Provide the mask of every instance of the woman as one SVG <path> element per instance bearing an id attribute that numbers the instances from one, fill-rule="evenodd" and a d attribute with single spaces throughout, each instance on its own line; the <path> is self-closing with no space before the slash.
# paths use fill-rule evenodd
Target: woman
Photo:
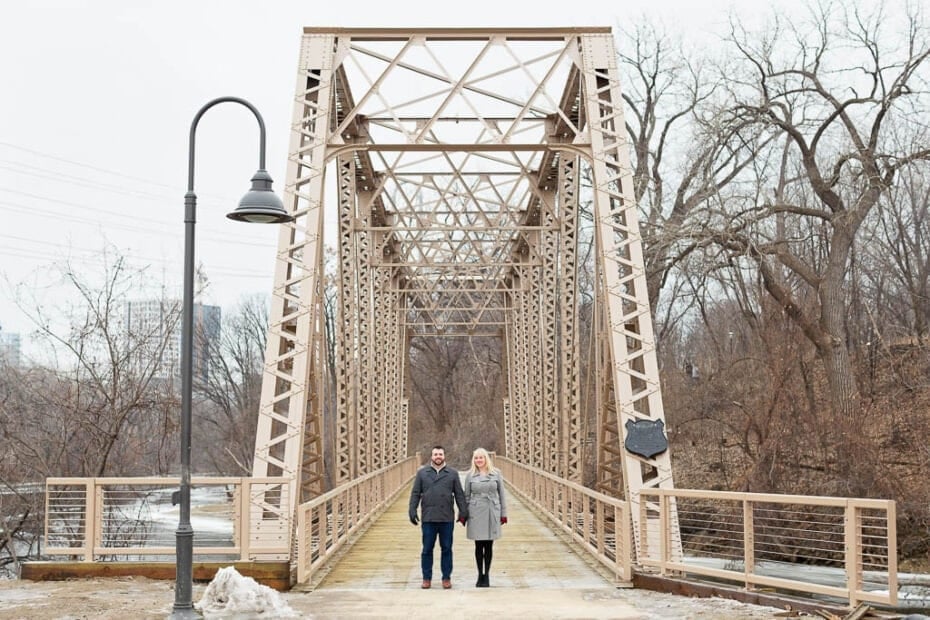
<path id="1" fill-rule="evenodd" d="M 489 454 L 484 448 L 478 448 L 473 453 L 471 468 L 465 479 L 464 489 L 468 511 L 466 530 L 467 538 L 475 541 L 475 556 L 478 573 L 476 587 L 489 587 L 489 572 L 493 551 L 493 542 L 501 536 L 501 525 L 507 523 L 507 516 L 502 473 L 494 467 Z"/>

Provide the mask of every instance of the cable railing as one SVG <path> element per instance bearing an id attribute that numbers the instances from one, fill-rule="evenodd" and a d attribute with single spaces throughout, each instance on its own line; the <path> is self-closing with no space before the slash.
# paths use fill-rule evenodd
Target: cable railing
<path id="1" fill-rule="evenodd" d="M 170 477 L 136 477 L 130 478 L 48 478 L 46 482 L 45 556 L 65 556 L 76 561 L 173 561 L 176 552 L 175 533 L 179 519 L 173 498 L 178 489 L 179 479 Z M 289 479 L 278 478 L 216 477 L 192 477 L 191 520 L 194 531 L 194 553 L 198 560 L 288 560 L 291 522 L 288 510 Z"/>
<path id="2" fill-rule="evenodd" d="M 503 472 L 505 479 L 520 496 L 548 518 L 591 556 L 613 573 L 617 580 L 627 582 L 632 579 L 630 514 L 628 503 L 587 488 L 544 471 L 514 461 L 506 457 L 496 456 L 495 463 Z"/>
<path id="3" fill-rule="evenodd" d="M 314 577 L 340 549 L 344 547 L 353 535 L 380 515 L 413 478 L 418 466 L 418 457 L 412 456 L 393 465 L 365 475 L 298 506 L 297 513 L 297 583 L 308 584 Z"/>
<path id="4" fill-rule="evenodd" d="M 688 574 L 739 583 L 747 589 L 771 589 L 847 600 L 852 607 L 862 602 L 876 603 L 894 607 L 897 603 L 897 557 L 894 501 L 882 500 L 670 489 L 645 489 L 640 492 L 640 512 L 633 518 L 644 543 L 638 562 L 643 568 L 658 569 L 662 575 Z M 673 507 L 677 512 L 679 528 L 668 528 L 668 515 Z M 668 552 L 677 546 L 682 550 L 682 557 L 674 557 Z"/>
<path id="5" fill-rule="evenodd" d="M 737 584 L 747 589 L 799 593 L 849 601 L 850 606 L 868 602 L 894 607 L 898 598 L 895 502 L 883 500 L 672 489 L 641 489 L 637 513 L 631 514 L 630 504 L 499 455 L 496 460 L 511 488 L 621 581 L 632 581 L 634 570 L 670 576 L 692 575 Z M 306 584 L 365 526 L 377 518 L 409 483 L 417 470 L 417 457 L 412 457 L 361 477 L 297 507 L 297 528 L 288 511 L 290 478 L 193 477 L 190 516 L 194 532 L 194 554 L 198 561 L 296 561 L 297 581 Z M 86 562 L 174 561 L 178 509 L 172 500 L 178 489 L 178 479 L 169 477 L 145 478 L 50 478 L 46 480 L 44 555 Z M 642 545 L 634 560 L 634 532 Z M 296 557 L 291 543 L 296 532 Z"/>

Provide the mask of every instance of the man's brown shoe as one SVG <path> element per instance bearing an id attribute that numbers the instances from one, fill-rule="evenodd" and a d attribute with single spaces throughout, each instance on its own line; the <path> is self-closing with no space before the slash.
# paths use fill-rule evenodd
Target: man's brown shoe
<path id="1" fill-rule="evenodd" d="M 451 589 L 452 585 L 451 580 L 447 579 L 443 579 L 445 580 L 442 580 L 442 587 L 445 589 Z"/>
<path id="2" fill-rule="evenodd" d="M 430 589 L 431 585 L 431 581 L 429 580 L 424 579 L 422 582 L 421 588 L 424 589 Z"/>

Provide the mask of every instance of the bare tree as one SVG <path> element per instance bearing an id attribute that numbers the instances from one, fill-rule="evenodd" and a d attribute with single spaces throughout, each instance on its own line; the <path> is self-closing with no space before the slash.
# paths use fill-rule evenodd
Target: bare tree
<path id="1" fill-rule="evenodd" d="M 15 420 L 16 435 L 9 438 L 16 443 L 22 457 L 35 466 L 35 473 L 41 476 L 56 475 L 97 476 L 161 471 L 166 440 L 174 431 L 174 419 L 164 415 L 176 402 L 171 377 L 165 375 L 161 357 L 171 340 L 178 313 L 177 305 L 165 300 L 163 321 L 131 327 L 125 323 L 126 301 L 144 288 L 145 272 L 131 269 L 123 257 L 103 253 L 100 274 L 81 273 L 66 262 L 60 274 L 69 291 L 77 294 L 77 301 L 68 306 L 64 325 L 50 311 L 61 306 L 33 297 L 18 300 L 36 327 L 35 337 L 46 344 L 49 358 L 58 360 L 53 367 L 35 370 L 17 389 L 18 396 L 9 407 L 23 409 L 23 416 Z M 140 453 L 138 442 L 145 443 L 145 451 Z"/>
<path id="2" fill-rule="evenodd" d="M 930 37 L 916 14 L 908 15 L 903 27 L 883 14 L 880 6 L 871 13 L 833 3 L 814 6 L 806 23 L 785 23 L 778 19 L 764 32 L 751 31 L 735 19 L 728 38 L 736 57 L 720 77 L 732 98 L 733 123 L 750 123 L 777 138 L 780 147 L 754 168 L 756 190 L 720 197 L 718 219 L 705 221 L 709 237 L 735 261 L 752 261 L 766 290 L 813 344 L 825 368 L 834 420 L 845 432 L 841 441 L 849 441 L 860 432 L 859 391 L 850 358 L 847 325 L 848 298 L 845 292 L 851 259 L 862 223 L 906 167 L 930 157 L 926 128 L 917 121 L 928 103 L 926 87 Z M 903 147 L 899 137 L 903 132 L 911 138 Z"/>
<path id="3" fill-rule="evenodd" d="M 748 167 L 765 140 L 752 125 L 719 105 L 720 88 L 710 74 L 711 58 L 702 50 L 689 49 L 652 24 L 639 24 L 621 37 L 619 58 L 624 76 L 623 95 L 626 106 L 626 130 L 630 139 L 633 163 L 634 195 L 644 215 L 642 229 L 648 288 L 651 308 L 658 309 L 660 294 L 674 296 L 667 305 L 675 305 L 677 286 L 667 287 L 678 265 L 695 247 L 688 235 L 680 233 L 690 214 L 703 206 Z M 660 331 L 666 324 L 659 320 Z"/>
<path id="4" fill-rule="evenodd" d="M 198 438 L 194 439 L 195 444 L 203 447 L 200 465 L 220 474 L 249 475 L 251 471 L 258 413 L 260 402 L 265 345 L 268 326 L 268 308 L 264 296 L 252 296 L 242 300 L 232 315 L 224 318 L 219 339 L 213 339 L 203 332 L 196 334 L 198 344 L 206 357 L 205 372 L 195 380 L 194 387 L 198 400 L 195 416 Z"/>
<path id="5" fill-rule="evenodd" d="M 458 446 L 457 452 L 461 457 L 465 450 L 480 445 L 490 450 L 502 449 L 502 437 L 500 426 L 502 420 L 500 339 L 494 338 L 460 337 L 430 337 L 412 338 L 408 375 L 411 397 L 411 416 L 410 445 L 415 448 L 429 446 L 439 441 Z"/>
<path id="6" fill-rule="evenodd" d="M 880 325 L 884 328 L 871 330 L 887 346 L 910 343 L 917 339 L 925 341 L 930 335 L 930 165 L 925 163 L 902 171 L 897 183 L 884 195 L 871 226 L 874 233 L 862 250 L 868 257 L 868 269 L 863 270 L 863 280 L 871 301 L 870 326 Z"/>

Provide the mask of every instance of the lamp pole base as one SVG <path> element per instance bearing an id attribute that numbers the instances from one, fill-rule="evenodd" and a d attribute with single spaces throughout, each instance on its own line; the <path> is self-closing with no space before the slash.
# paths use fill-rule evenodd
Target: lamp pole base
<path id="1" fill-rule="evenodd" d="M 204 617 L 201 613 L 192 608 L 180 609 L 174 608 L 168 620 L 200 620 Z"/>

